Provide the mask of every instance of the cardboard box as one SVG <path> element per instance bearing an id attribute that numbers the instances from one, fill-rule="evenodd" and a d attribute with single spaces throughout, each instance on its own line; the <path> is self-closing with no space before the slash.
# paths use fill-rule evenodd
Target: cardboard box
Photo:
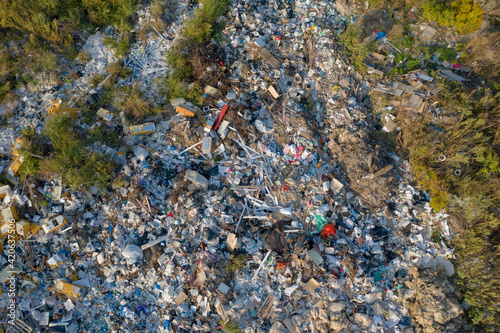
<path id="1" fill-rule="evenodd" d="M 53 219 L 47 221 L 43 224 L 42 225 L 43 230 L 47 233 L 53 232 L 58 229 L 59 229 L 68 223 L 68 220 L 66 219 L 61 215 Z"/>
<path id="2" fill-rule="evenodd" d="M 20 156 L 16 158 L 9 167 L 8 172 L 12 177 L 16 177 L 19 175 L 19 171 L 21 167 L 24 160 L 24 156 Z"/>
<path id="3" fill-rule="evenodd" d="M 85 288 L 79 287 L 69 283 L 62 281 L 57 281 L 55 291 L 64 294 L 69 297 L 74 298 L 79 298 L 83 296 L 86 290 Z"/>
<path id="4" fill-rule="evenodd" d="M 65 107 L 63 107 L 59 109 L 59 113 L 63 114 L 65 113 L 69 115 L 72 119 L 77 119 L 81 114 L 81 108 Z"/>
<path id="5" fill-rule="evenodd" d="M 100 108 L 97 113 L 97 117 L 98 116 L 102 119 L 106 121 L 111 121 L 113 119 L 113 115 L 110 111 L 103 108 Z"/>
<path id="6" fill-rule="evenodd" d="M 153 122 L 150 122 L 139 125 L 134 125 L 129 127 L 130 133 L 132 135 L 143 135 L 153 133 L 156 131 L 155 123 Z"/>
<path id="7" fill-rule="evenodd" d="M 18 214 L 16 209 L 14 206 L 10 206 L 10 207 L 3 209 L 2 210 L 2 215 L 3 219 L 5 222 L 9 222 L 12 220 L 17 220 L 18 218 Z"/>
<path id="8" fill-rule="evenodd" d="M 8 193 L 11 189 L 12 188 L 8 185 L 3 185 L 5 186 L 0 186 L 0 199 L 2 199 L 6 197 Z"/>
<path id="9" fill-rule="evenodd" d="M 176 112 L 182 114 L 187 117 L 193 117 L 196 115 L 196 111 L 195 109 L 182 104 L 176 107 Z"/>
<path id="10" fill-rule="evenodd" d="M 32 224 L 26 221 L 20 221 L 16 223 L 17 234 L 18 233 L 19 235 L 26 236 L 29 232 Z"/>

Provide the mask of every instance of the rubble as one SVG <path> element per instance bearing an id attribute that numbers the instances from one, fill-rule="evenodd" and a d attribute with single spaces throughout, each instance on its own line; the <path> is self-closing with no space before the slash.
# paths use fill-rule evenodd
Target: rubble
<path id="1" fill-rule="evenodd" d="M 463 309 L 451 295 L 453 286 L 446 279 L 454 274 L 451 250 L 427 237 L 429 228 L 441 228 L 448 216 L 431 212 L 426 192 L 414 189 L 406 164 L 388 153 L 371 136 L 373 120 L 366 100 L 369 90 L 409 98 L 404 107 L 420 113 L 428 95 L 422 93 L 432 79 L 424 73 L 412 74 L 398 82 L 371 84 L 328 45 L 347 19 L 333 3 L 317 1 L 288 3 L 271 1 L 267 7 L 236 0 L 232 5 L 224 35 L 228 42 L 220 47 L 225 52 L 222 66 L 216 60 L 208 71 L 218 71 L 223 81 L 204 86 L 207 104 L 197 109 L 182 99 L 168 100 L 168 117 L 158 117 L 125 128 L 120 169 L 115 176 L 127 185 L 75 191 L 56 181 L 46 181 L 25 191 L 19 186 L 2 189 L 4 222 L 15 220 L 18 232 L 16 271 L 20 287 L 17 304 L 19 327 L 48 332 L 48 327 L 64 326 L 68 332 L 171 332 L 218 332 L 220 322 L 235 321 L 244 332 L 275 332 L 404 331 L 408 326 L 420 331 L 459 331 L 464 328 Z M 166 35 L 177 35 L 183 24 L 180 16 L 168 32 L 153 32 L 156 38 L 135 44 L 126 56 L 125 65 L 133 68 L 132 77 L 120 84 L 142 83 L 145 89 L 153 79 L 170 72 L 163 56 L 173 42 Z M 93 74 L 106 72 L 106 66 L 117 59 L 103 43 L 103 34 L 99 32 L 90 37 L 83 48 L 93 58 L 85 67 L 85 75 L 72 85 L 73 89 L 83 86 Z M 52 102 L 40 103 L 37 96 L 23 98 L 23 109 L 13 116 L 21 118 L 28 114 L 42 114 Z M 2 154 L 8 154 L 18 132 L 2 129 Z M 245 254 L 243 266 L 229 272 L 225 269 L 233 254 Z M 106 122 L 114 120 L 112 112 L 100 108 L 96 114 Z M 383 128 L 387 132 L 397 131 L 397 123 L 389 118 Z M 419 270 L 441 274 L 422 277 Z M 421 31 L 426 37 L 433 34 L 429 26 Z M 46 98 L 53 100 L 63 96 L 57 92 Z M 1 277 L 5 282 L 10 276 L 2 271 Z M 371 73 L 384 76 L 379 69 Z"/>

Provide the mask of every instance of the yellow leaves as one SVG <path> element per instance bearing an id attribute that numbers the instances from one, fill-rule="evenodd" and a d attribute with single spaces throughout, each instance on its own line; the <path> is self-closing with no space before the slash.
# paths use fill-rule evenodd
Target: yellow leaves
<path id="1" fill-rule="evenodd" d="M 460 0 L 446 1 L 428 0 L 421 6 L 424 16 L 431 21 L 436 21 L 440 24 L 452 28 L 456 29 L 459 33 L 464 34 L 472 32 L 476 30 L 480 27 L 482 22 L 483 12 L 479 5 L 475 4 L 473 0 Z"/>
<path id="2" fill-rule="evenodd" d="M 435 211 L 440 211 L 445 209 L 448 208 L 449 200 L 449 196 L 447 192 L 445 191 L 438 191 L 438 192 L 434 194 L 431 196 L 430 205 Z"/>

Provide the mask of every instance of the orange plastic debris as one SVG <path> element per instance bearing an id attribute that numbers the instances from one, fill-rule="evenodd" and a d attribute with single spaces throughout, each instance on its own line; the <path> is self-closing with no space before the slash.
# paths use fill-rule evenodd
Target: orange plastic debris
<path id="1" fill-rule="evenodd" d="M 336 233 L 336 226 L 330 223 L 327 223 L 323 228 L 321 232 L 323 238 L 325 238 L 331 235 L 335 235 Z"/>

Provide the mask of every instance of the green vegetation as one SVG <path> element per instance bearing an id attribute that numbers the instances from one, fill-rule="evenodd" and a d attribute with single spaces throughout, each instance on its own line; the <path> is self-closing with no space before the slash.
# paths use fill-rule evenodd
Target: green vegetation
<path id="1" fill-rule="evenodd" d="M 228 10 L 228 0 L 204 0 L 200 1 L 202 7 L 196 9 L 192 18 L 185 22 L 185 27 L 182 34 L 192 43 L 196 44 L 200 44 L 204 42 L 208 42 L 214 35 L 219 27 L 216 20 Z"/>
<path id="2" fill-rule="evenodd" d="M 168 99 L 183 98 L 187 101 L 199 106 L 203 105 L 204 98 L 203 97 L 203 88 L 196 83 L 192 84 L 186 88 L 185 82 L 183 80 L 176 78 L 173 74 L 164 79 L 164 83 L 166 87 L 166 95 Z"/>
<path id="3" fill-rule="evenodd" d="M 62 178 L 63 182 L 75 189 L 91 186 L 107 187 L 111 182 L 113 170 L 113 165 L 108 157 L 87 150 L 85 142 L 73 127 L 75 121 L 66 114 L 57 114 L 49 117 L 41 135 L 36 135 L 32 129 L 25 130 L 23 134 L 24 145 L 20 152 L 25 158 L 20 170 L 21 178 L 31 175 L 36 175 L 44 177 L 52 177 L 57 174 Z"/>
<path id="4" fill-rule="evenodd" d="M 423 17 L 431 21 L 435 21 L 441 25 L 456 30 L 459 34 L 464 34 L 472 32 L 478 29 L 481 25 L 483 19 L 484 13 L 477 1 L 471 0 L 426 0 L 422 1 L 408 0 L 366 0 L 370 6 L 367 10 L 372 11 L 375 9 L 383 9 L 400 10 L 404 13 L 414 7 L 420 8 Z"/>
<path id="5" fill-rule="evenodd" d="M 185 56 L 178 51 L 174 49 L 170 50 L 167 55 L 167 60 L 168 64 L 172 67 L 172 71 L 171 76 L 176 79 L 182 80 L 186 79 L 191 76 L 192 72 L 191 68 L 187 62 Z"/>
<path id="6" fill-rule="evenodd" d="M 203 93 L 203 87 L 196 82 L 188 85 L 185 83 L 191 81 L 196 81 L 193 75 L 193 69 L 188 61 L 188 56 L 193 49 L 197 47 L 202 47 L 214 37 L 222 27 L 221 23 L 217 21 L 228 9 L 228 0 L 202 0 L 201 7 L 196 9 L 194 15 L 190 19 L 185 22 L 185 27 L 182 32 L 183 38 L 178 44 L 171 49 L 167 55 L 167 61 L 172 70 L 169 76 L 160 83 L 164 88 L 164 94 L 167 99 L 182 98 L 196 105 L 201 106 L 204 100 Z"/>
<path id="7" fill-rule="evenodd" d="M 119 35 L 118 40 L 116 40 L 112 38 L 106 38 L 104 43 L 115 51 L 115 55 L 118 57 L 124 56 L 130 48 L 132 44 L 132 43 L 131 37 L 130 39 L 131 34 L 127 32 Z"/>
<path id="8" fill-rule="evenodd" d="M 440 61 L 448 61 L 452 63 L 456 60 L 457 52 L 452 48 L 439 45 L 425 45 L 418 43 L 416 39 L 409 36 L 404 36 L 399 40 L 394 42 L 395 46 L 403 52 L 395 54 L 394 63 L 397 65 L 391 70 L 390 74 L 405 74 L 411 71 L 424 68 L 424 64 L 431 69 L 435 69 L 435 64 L 428 62 L 435 54 L 439 54 L 438 59 Z"/>
<path id="9" fill-rule="evenodd" d="M 424 114 L 403 128 L 403 147 L 409 154 L 409 160 L 416 178 L 420 185 L 431 194 L 431 207 L 436 211 L 446 209 L 456 217 L 457 222 L 452 225 L 457 234 L 452 241 L 460 258 L 457 264 L 458 281 L 466 300 L 471 306 L 469 313 L 472 323 L 487 328 L 500 327 L 500 310 L 497 305 L 500 304 L 500 239 L 499 235 L 500 223 L 498 208 L 500 204 L 500 128 L 497 123 L 500 118 L 500 93 L 485 89 L 470 89 L 449 81 L 440 82 L 442 89 L 439 100 L 441 107 L 455 112 L 457 119 L 437 124 L 444 132 L 437 132 L 428 125 L 432 120 L 428 114 Z M 446 160 L 442 162 L 437 159 L 441 155 L 446 155 Z M 460 170 L 460 175 L 456 175 L 455 170 Z"/>
<path id="10" fill-rule="evenodd" d="M 0 102 L 9 90 L 30 82 L 26 79 L 32 77 L 31 73 L 56 70 L 56 66 L 59 56 L 63 55 L 69 60 L 74 60 L 78 55 L 81 61 L 85 62 L 84 55 L 78 53 L 72 36 L 79 30 L 94 30 L 98 27 L 109 25 L 116 27 L 119 33 L 119 38 L 114 45 L 118 55 L 123 54 L 127 51 L 130 44 L 130 17 L 134 10 L 138 0 L 1 0 L 0 5 L 0 44 L 4 45 L 0 50 Z"/>
<path id="11" fill-rule="evenodd" d="M 450 245 L 455 246 L 455 253 L 460 257 L 455 263 L 457 272 L 455 281 L 470 307 L 468 314 L 471 324 L 485 331 L 498 331 L 500 327 L 500 222 L 499 214 L 500 200 L 500 96 L 497 79 L 500 66 L 497 58 L 494 58 L 497 35 L 483 31 L 465 43 L 458 44 L 453 48 L 439 43 L 423 44 L 416 38 L 411 37 L 411 28 L 406 24 L 402 32 L 395 30 L 391 42 L 401 52 L 395 53 L 394 64 L 390 74 L 404 74 L 417 69 L 423 69 L 437 79 L 437 65 L 432 58 L 436 55 L 439 61 L 457 62 L 463 65 L 479 64 L 477 71 L 486 82 L 470 88 L 449 80 L 437 80 L 441 91 L 436 105 L 445 116 L 441 122 L 428 113 L 419 114 L 416 119 L 406 112 L 397 113 L 398 123 L 402 129 L 398 138 L 398 145 L 402 153 L 410 162 L 412 173 L 419 185 L 430 194 L 430 204 L 435 212 L 445 210 L 452 216 L 448 221 L 454 233 Z M 421 6 L 421 15 L 426 19 L 433 20 L 462 34 L 477 30 L 482 22 L 482 10 L 471 0 L 426 0 Z M 362 44 L 359 28 L 351 27 L 339 38 L 356 69 L 363 71 L 365 58 L 369 51 L 368 46 Z M 408 10 L 409 1 L 368 0 L 374 8 Z M 385 143 L 394 142 L 388 146 L 396 146 L 394 138 L 377 135 Z M 434 242 L 440 242 L 442 235 L 435 229 L 432 238 Z M 371 17 L 365 21 L 375 26 L 377 18 Z M 444 162 L 439 160 L 440 155 L 446 155 Z M 462 56 L 457 60 L 458 52 L 462 52 Z M 365 33 L 372 31 L 371 26 Z"/>
<path id="12" fill-rule="evenodd" d="M 472 32 L 476 30 L 481 26 L 483 14 L 483 11 L 480 6 L 474 3 L 474 0 L 426 0 L 421 6 L 423 12 L 423 16 L 431 21 L 436 21 L 441 25 L 456 29 L 459 33 L 463 34 Z"/>
<path id="13" fill-rule="evenodd" d="M 149 115 L 159 114 L 162 110 L 154 107 L 147 103 L 144 97 L 144 93 L 138 87 L 134 86 L 126 86 L 122 88 L 113 92 L 112 91 L 114 103 L 117 108 L 124 112 L 127 118 L 131 120 L 135 118 L 139 119 Z"/>
<path id="14" fill-rule="evenodd" d="M 241 331 L 238 324 L 235 323 L 231 321 L 223 322 L 222 320 L 221 325 L 221 327 L 224 332 L 229 333 L 241 333 Z"/>
<path id="15" fill-rule="evenodd" d="M 98 26 L 111 25 L 119 26 L 128 20 L 130 16 L 134 11 L 136 0 L 84 0 L 80 1 L 74 0 L 5 0 L 0 3 L 0 28 L 5 29 L 10 29 L 33 35 L 55 45 L 67 47 L 71 47 L 72 42 L 71 33 L 74 29 L 94 28 Z"/>
<path id="16" fill-rule="evenodd" d="M 349 25 L 345 31 L 339 36 L 340 42 L 343 46 L 348 55 L 351 62 L 354 66 L 356 70 L 362 73 L 366 73 L 367 67 L 365 61 L 369 53 L 375 50 L 375 42 L 364 44 L 361 35 L 361 29 L 353 26 Z"/>
<path id="17" fill-rule="evenodd" d="M 240 254 L 236 256 L 235 255 L 231 255 L 230 260 L 227 262 L 226 267 L 226 272 L 229 273 L 234 273 L 240 271 L 244 268 L 246 260 L 246 255 L 244 254 Z"/>
<path id="18" fill-rule="evenodd" d="M 165 30 L 167 26 L 166 25 L 162 18 L 166 10 L 167 3 L 165 1 L 159 0 L 153 0 L 150 5 L 151 16 L 152 22 L 152 26 L 158 30 Z"/>
<path id="19" fill-rule="evenodd" d="M 91 22 L 99 26 L 109 25 L 120 26 L 127 22 L 129 17 L 134 13 L 137 0 L 82 0 L 75 3 L 81 3 L 80 11 L 83 11 L 83 14 L 87 14 L 90 21 Z"/>
<path id="20" fill-rule="evenodd" d="M 117 78 L 121 78 L 123 79 L 128 77 L 132 72 L 132 71 L 128 69 L 123 67 L 123 62 L 119 61 L 111 64 L 108 67 L 108 72 L 112 77 L 113 79 Z"/>

